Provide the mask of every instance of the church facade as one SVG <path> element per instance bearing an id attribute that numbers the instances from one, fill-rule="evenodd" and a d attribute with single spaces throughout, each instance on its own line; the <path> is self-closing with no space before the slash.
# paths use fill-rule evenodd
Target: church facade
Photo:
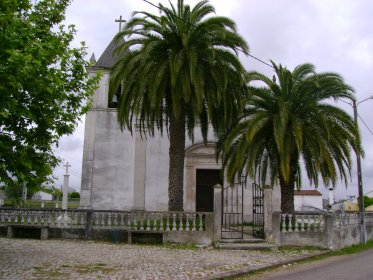
<path id="1" fill-rule="evenodd" d="M 116 100 L 109 101 L 108 94 L 110 69 L 118 58 L 112 55 L 116 44 L 112 41 L 96 63 L 92 57 L 93 66 L 88 70 L 93 76 L 98 70 L 103 72 L 102 78 L 92 100 L 92 109 L 86 114 L 83 156 L 80 208 L 84 209 L 105 210 L 131 210 L 164 211 L 168 210 L 168 194 L 169 142 L 167 136 L 156 132 L 154 136 L 141 137 L 140 133 L 134 129 L 132 135 L 128 130 L 121 131 L 117 119 L 117 110 L 113 104 Z M 215 140 L 212 131 L 210 131 L 207 144 L 203 142 L 198 130 L 196 130 L 194 142 L 187 140 L 185 147 L 184 187 L 184 211 L 213 211 L 213 186 L 218 183 L 227 186 L 226 180 L 220 176 L 221 164 L 215 160 Z M 252 210 L 251 199 L 251 182 L 247 182 L 244 194 L 245 205 L 244 209 L 246 220 L 250 220 Z"/>

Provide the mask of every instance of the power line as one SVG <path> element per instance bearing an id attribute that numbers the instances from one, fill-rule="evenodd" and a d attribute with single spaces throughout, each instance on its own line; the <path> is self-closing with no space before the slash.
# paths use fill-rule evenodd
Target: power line
<path id="1" fill-rule="evenodd" d="M 373 135 L 373 132 L 372 131 L 368 126 L 362 117 L 358 114 L 357 113 L 358 117 L 364 125 L 368 130 L 370 133 L 371 134 Z M 345 101 L 342 99 L 338 98 L 338 100 L 350 105 L 352 108 L 353 106 L 353 104 L 349 102 Z"/>
<path id="2" fill-rule="evenodd" d="M 81 177 L 81 174 L 79 172 L 75 171 L 74 170 L 70 168 L 69 171 L 70 174 L 79 178 Z M 61 166 L 57 166 L 60 168 L 65 171 L 65 168 Z"/>
<path id="3" fill-rule="evenodd" d="M 69 170 L 71 170 L 79 174 L 80 173 L 82 172 L 78 170 L 74 168 L 73 168 L 70 166 Z M 64 167 L 59 164 L 58 167 L 62 167 L 60 168 L 65 169 Z"/>
<path id="4" fill-rule="evenodd" d="M 234 50 L 241 52 L 258 61 L 272 68 L 274 68 L 273 65 L 272 65 L 257 57 L 248 53 L 241 49 L 236 47 L 233 47 Z M 143 0 L 143 1 L 156 8 L 164 12 L 166 12 L 163 8 L 152 3 L 147 0 Z M 197 26 L 183 19 L 176 15 L 171 15 L 174 17 L 194 27 L 198 27 Z M 210 36 L 216 39 L 220 39 L 214 35 L 215 34 L 208 33 Z"/>
<path id="5" fill-rule="evenodd" d="M 65 155 L 61 158 L 65 161 L 67 161 L 71 163 L 71 161 L 76 161 L 74 162 L 78 163 L 78 165 L 81 165 L 81 162 L 75 159 L 69 157 Z M 71 166 L 70 169 L 74 171 L 79 174 L 81 173 L 81 171 L 77 169 L 76 169 Z"/>
<path id="6" fill-rule="evenodd" d="M 360 119 L 365 126 L 372 135 L 373 135 L 373 132 L 372 131 L 368 126 L 361 116 L 358 114 L 359 119 Z"/>

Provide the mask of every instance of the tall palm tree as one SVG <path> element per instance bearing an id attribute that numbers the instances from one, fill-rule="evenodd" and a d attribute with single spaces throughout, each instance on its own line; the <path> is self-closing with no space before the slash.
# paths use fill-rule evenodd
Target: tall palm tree
<path id="1" fill-rule="evenodd" d="M 117 37 L 119 41 L 124 36 L 130 37 L 117 48 L 120 58 L 111 71 L 110 82 L 110 91 L 112 95 L 121 84 L 122 95 L 119 101 L 118 119 L 122 128 L 132 129 L 133 119 L 137 118 L 137 124 L 141 131 L 153 135 L 155 129 L 167 131 L 170 140 L 169 155 L 169 211 L 183 211 L 183 186 L 186 130 L 192 140 L 194 127 L 199 126 L 205 141 L 210 123 L 216 131 L 233 121 L 239 112 L 241 103 L 237 102 L 245 89 L 245 71 L 239 60 L 236 52 L 238 48 L 248 53 L 247 43 L 236 31 L 235 22 L 225 17 L 211 16 L 216 10 L 206 1 L 201 1 L 192 8 L 179 0 L 176 7 L 173 5 L 169 8 L 159 4 L 161 15 L 156 15 L 146 12 L 135 12 L 123 30 Z"/>
<path id="2" fill-rule="evenodd" d="M 351 171 L 351 161 L 350 154 L 351 148 L 362 154 L 358 131 L 351 116 L 341 109 L 330 104 L 331 100 L 341 98 L 353 98 L 353 91 L 337 73 L 324 73 L 316 74 L 314 65 L 308 64 L 302 64 L 296 67 L 292 72 L 285 68 L 272 62 L 276 75 L 271 79 L 262 74 L 255 72 L 248 73 L 247 77 L 249 84 L 248 95 L 246 99 L 244 111 L 238 122 L 221 137 L 218 146 L 218 153 L 224 155 L 224 164 L 227 168 L 227 177 L 231 181 L 242 172 L 258 180 L 263 184 L 269 181 L 273 184 L 277 182 L 281 188 L 281 211 L 286 212 L 294 212 L 294 188 L 300 185 L 301 176 L 300 172 L 302 162 L 309 179 L 317 188 L 320 176 L 326 186 L 330 184 L 335 185 L 338 175 L 344 180 L 346 184 Z M 249 86 L 252 81 L 263 83 L 263 87 Z"/>

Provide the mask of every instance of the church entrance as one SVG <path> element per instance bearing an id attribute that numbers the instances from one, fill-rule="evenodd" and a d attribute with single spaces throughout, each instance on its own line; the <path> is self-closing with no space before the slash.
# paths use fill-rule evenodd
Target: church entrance
<path id="1" fill-rule="evenodd" d="M 196 169 L 196 212 L 213 212 L 214 208 L 214 190 L 213 186 L 217 184 L 223 185 L 223 181 L 221 177 L 220 170 L 218 169 Z"/>

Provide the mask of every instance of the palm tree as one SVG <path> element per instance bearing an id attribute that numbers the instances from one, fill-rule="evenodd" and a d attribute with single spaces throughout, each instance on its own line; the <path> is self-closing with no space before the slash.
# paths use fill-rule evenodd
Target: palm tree
<path id="1" fill-rule="evenodd" d="M 353 98 L 353 91 L 337 73 L 324 73 L 316 74 L 314 65 L 308 64 L 302 64 L 296 67 L 292 72 L 285 68 L 272 62 L 276 75 L 271 79 L 262 74 L 255 72 L 248 73 L 247 78 L 248 82 L 264 83 L 264 87 L 249 87 L 244 110 L 240 120 L 219 139 L 218 153 L 224 155 L 224 164 L 227 169 L 227 177 L 232 182 L 237 175 L 245 174 L 257 179 L 263 185 L 269 181 L 273 184 L 277 182 L 281 188 L 281 210 L 288 213 L 294 211 L 294 187 L 300 187 L 301 169 L 302 162 L 309 179 L 317 188 L 320 176 L 326 186 L 330 184 L 335 185 L 338 175 L 346 183 L 351 171 L 351 163 L 350 152 L 351 148 L 361 153 L 359 134 L 352 118 L 343 110 L 330 104 L 330 100 L 342 98 Z"/>
<path id="2" fill-rule="evenodd" d="M 156 15 L 146 12 L 135 12 L 123 30 L 117 37 L 118 41 L 125 36 L 129 37 L 128 41 L 123 41 L 117 49 L 120 58 L 111 71 L 110 82 L 110 94 L 114 93 L 118 87 L 122 86 L 118 110 L 118 119 L 122 129 L 131 129 L 135 118 L 141 131 L 153 135 L 155 129 L 167 131 L 170 140 L 169 155 L 169 211 L 183 211 L 183 186 L 186 130 L 192 141 L 194 128 L 199 126 L 205 141 L 210 123 L 216 131 L 232 122 L 240 111 L 240 97 L 245 90 L 245 72 L 236 53 L 237 49 L 248 52 L 247 42 L 236 32 L 235 22 L 225 17 L 211 16 L 216 10 L 206 1 L 201 1 L 192 8 L 179 0 L 177 6 L 172 5 L 168 8 L 160 4 L 161 15 Z"/>

